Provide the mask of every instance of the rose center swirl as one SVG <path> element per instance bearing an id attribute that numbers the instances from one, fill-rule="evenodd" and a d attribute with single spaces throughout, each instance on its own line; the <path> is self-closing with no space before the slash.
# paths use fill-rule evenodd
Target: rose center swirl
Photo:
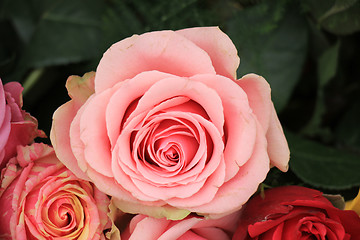
<path id="1" fill-rule="evenodd" d="M 206 161 L 208 146 L 205 131 L 199 122 L 192 118 L 190 113 L 186 118 L 179 117 L 179 112 L 168 112 L 155 115 L 149 118 L 147 122 L 136 132 L 134 132 L 133 151 L 133 155 L 143 166 L 152 170 L 163 176 L 172 176 L 189 171 L 200 161 Z"/>
<path id="2" fill-rule="evenodd" d="M 84 220 L 84 216 L 82 204 L 79 198 L 73 194 L 68 192 L 63 192 L 61 191 L 49 197 L 45 203 L 44 207 L 42 209 L 42 219 L 46 232 L 52 236 L 64 236 L 75 233 L 81 225 Z"/>

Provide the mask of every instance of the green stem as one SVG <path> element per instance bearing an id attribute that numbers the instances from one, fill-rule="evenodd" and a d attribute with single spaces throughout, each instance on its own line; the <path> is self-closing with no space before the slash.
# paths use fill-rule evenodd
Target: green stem
<path id="1" fill-rule="evenodd" d="M 25 80 L 23 84 L 23 89 L 24 87 L 23 94 L 24 96 L 29 92 L 40 78 L 44 72 L 45 69 L 44 68 L 40 68 L 38 69 L 34 69 Z"/>

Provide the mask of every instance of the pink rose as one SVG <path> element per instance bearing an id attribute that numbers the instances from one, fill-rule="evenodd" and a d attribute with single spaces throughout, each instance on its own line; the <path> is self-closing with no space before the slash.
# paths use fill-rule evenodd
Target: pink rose
<path id="1" fill-rule="evenodd" d="M 7 165 L 2 171 L 1 177 L 0 200 L 0 239 L 24 239 L 105 239 L 103 233 L 104 228 L 108 221 L 107 215 L 109 200 L 107 196 L 101 192 L 89 182 L 76 178 L 56 157 L 52 148 L 46 145 L 34 143 L 32 146 L 18 146 L 17 158 L 12 158 Z"/>
<path id="2" fill-rule="evenodd" d="M 34 138 L 39 136 L 44 138 L 45 134 L 43 132 L 37 129 L 38 125 L 37 120 L 28 113 L 21 109 L 23 104 L 22 99 L 22 86 L 16 82 L 12 82 L 8 83 L 3 86 L 0 78 L 0 169 L 3 168 L 11 157 L 15 156 L 17 145 L 27 145 L 33 142 Z"/>
<path id="3" fill-rule="evenodd" d="M 122 240 L 230 240 L 236 228 L 239 217 L 239 211 L 218 219 L 210 219 L 206 220 L 198 217 L 188 217 L 182 220 L 176 221 L 167 220 L 164 218 L 158 219 L 142 215 L 136 215 L 130 222 L 126 229 L 122 232 L 121 237 Z"/>
<path id="4" fill-rule="evenodd" d="M 60 107 L 54 114 L 50 137 L 58 158 L 80 178 L 91 180 L 102 191 L 116 198 L 117 206 L 125 212 L 140 213 L 173 219 L 181 219 L 191 212 L 214 217 L 219 217 L 240 209 L 265 178 L 271 164 L 286 172 L 288 167 L 289 153 L 288 146 L 271 100 L 269 84 L 261 77 L 252 73 L 236 81 L 236 72 L 239 62 L 236 49 L 229 37 L 216 27 L 207 27 L 170 31 L 151 32 L 130 37 L 114 44 L 104 55 L 95 73 L 89 73 L 82 78 L 73 76 L 68 79 L 67 86 L 71 100 Z"/>

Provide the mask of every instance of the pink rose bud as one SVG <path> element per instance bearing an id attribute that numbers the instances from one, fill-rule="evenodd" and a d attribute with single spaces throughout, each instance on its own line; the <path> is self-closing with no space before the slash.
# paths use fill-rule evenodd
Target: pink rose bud
<path id="1" fill-rule="evenodd" d="M 16 152 L 16 147 L 19 145 L 26 145 L 31 144 L 36 137 L 45 137 L 45 134 L 37 128 L 38 124 L 36 119 L 22 109 L 23 104 L 22 99 L 22 91 L 23 89 L 20 83 L 14 82 L 7 83 L 3 86 L 0 78 L 0 169 L 3 168 L 11 157 L 15 156 Z"/>
<path id="2" fill-rule="evenodd" d="M 199 240 L 230 240 L 236 228 L 240 213 L 239 211 L 218 219 L 205 219 L 197 217 L 188 217 L 182 220 L 174 221 L 168 220 L 164 218 L 158 219 L 142 215 L 136 215 L 121 235 L 121 240 Z"/>
<path id="3" fill-rule="evenodd" d="M 0 239 L 11 239 L 15 240 L 24 239 L 87 239 L 91 240 L 100 239 L 105 239 L 103 232 L 105 227 L 109 222 L 107 215 L 109 200 L 107 196 L 87 181 L 80 180 L 71 173 L 56 157 L 52 148 L 46 145 L 34 143 L 30 146 L 18 146 L 17 151 L 17 157 L 11 159 L 7 165 L 2 171 L 1 176 L 0 201 Z"/>
<path id="4" fill-rule="evenodd" d="M 54 114 L 50 137 L 58 158 L 79 177 L 93 182 L 102 191 L 114 197 L 119 208 L 125 212 L 146 214 L 151 216 L 181 219 L 191 212 L 216 218 L 237 211 L 257 189 L 268 173 L 270 166 L 275 166 L 284 171 L 288 170 L 289 149 L 271 99 L 269 84 L 261 76 L 250 74 L 236 80 L 236 72 L 239 62 L 236 49 L 229 37 L 216 27 L 207 27 L 180 30 L 151 32 L 133 36 L 116 43 L 105 53 L 98 66 L 96 73 L 89 73 L 82 78 L 73 76 L 68 79 L 67 87 L 71 100 L 60 107 Z"/>
<path id="5" fill-rule="evenodd" d="M 341 210 L 333 206 L 329 200 L 324 197 L 322 193 L 316 190 L 298 186 L 285 186 L 266 190 L 264 196 L 258 195 L 249 200 L 247 204 L 243 207 L 237 230 L 233 237 L 233 240 L 244 240 L 259 239 L 263 240 L 286 239 L 296 240 L 305 239 L 328 239 L 339 240 L 360 239 L 360 219 L 354 211 L 349 211 Z"/>

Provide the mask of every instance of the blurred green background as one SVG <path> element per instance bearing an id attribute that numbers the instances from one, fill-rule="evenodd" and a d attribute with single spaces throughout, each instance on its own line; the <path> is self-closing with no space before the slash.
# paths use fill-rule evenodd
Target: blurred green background
<path id="1" fill-rule="evenodd" d="M 65 87 L 65 81 L 69 75 L 82 75 L 89 71 L 95 70 L 101 56 L 111 44 L 131 35 L 155 30 L 170 29 L 174 30 L 197 26 L 219 26 L 232 39 L 238 50 L 241 60 L 238 77 L 252 71 L 263 76 L 271 83 L 273 100 L 288 139 L 291 151 L 290 171 L 285 174 L 273 169 L 268 176 L 266 184 L 273 186 L 289 184 L 298 184 L 320 189 L 328 193 L 343 193 L 347 199 L 354 196 L 360 184 L 360 6 L 360 0 L 225 0 L 219 1 L 209 0 L 9 0 L 0 0 L 0 76 L 4 82 L 19 81 L 24 85 L 24 108 L 39 120 L 39 125 L 48 135 L 51 124 L 51 116 L 55 109 L 69 99 Z"/>

